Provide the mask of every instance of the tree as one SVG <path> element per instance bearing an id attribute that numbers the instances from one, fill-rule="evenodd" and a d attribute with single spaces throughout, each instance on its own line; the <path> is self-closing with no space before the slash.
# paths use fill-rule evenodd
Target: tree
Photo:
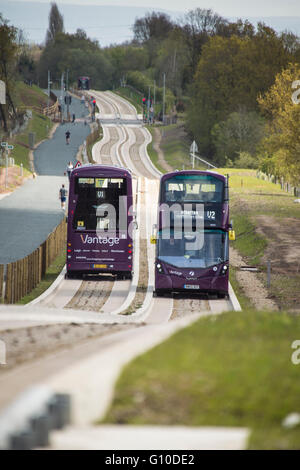
<path id="1" fill-rule="evenodd" d="M 136 18 L 133 28 L 134 36 L 134 40 L 140 43 L 145 43 L 149 41 L 154 39 L 159 40 L 167 37 L 168 33 L 172 30 L 174 26 L 170 18 L 170 16 L 163 13 L 157 12 L 151 12 L 153 13 L 148 13 L 142 18 Z"/>
<path id="2" fill-rule="evenodd" d="M 187 47 L 183 39 L 183 33 L 181 29 L 177 27 L 171 31 L 166 39 L 162 41 L 158 49 L 156 58 L 154 63 L 155 71 L 155 76 L 157 83 L 165 72 L 168 86 L 177 97 L 181 96 L 183 92 L 184 82 L 184 71 L 189 64 Z"/>
<path id="3" fill-rule="evenodd" d="M 174 26 L 169 16 L 163 13 L 157 12 L 150 13 L 146 13 L 145 17 L 136 19 L 133 27 L 134 37 L 134 42 L 144 45 L 147 49 L 149 60 L 148 67 L 152 66 L 156 56 L 158 48 L 162 40 L 166 38 Z"/>
<path id="4" fill-rule="evenodd" d="M 52 2 L 50 11 L 49 16 L 49 26 L 46 35 L 46 39 L 45 41 L 46 45 L 47 45 L 55 40 L 56 35 L 59 33 L 63 33 L 64 31 L 64 27 L 63 16 L 61 15 L 55 2 Z"/>
<path id="5" fill-rule="evenodd" d="M 110 63 L 113 71 L 113 83 L 118 86 L 120 83 L 120 79 L 126 76 L 128 72 L 132 70 L 136 71 L 140 71 L 145 70 L 148 63 L 149 62 L 147 49 L 140 45 L 119 45 L 105 49 L 104 52 L 105 56 Z"/>
<path id="6" fill-rule="evenodd" d="M 190 77 L 193 77 L 204 45 L 209 39 L 211 37 L 215 35 L 222 25 L 225 25 L 229 22 L 209 9 L 205 9 L 197 8 L 186 13 L 181 21 L 184 34 L 185 43 L 189 52 L 190 66 Z"/>
<path id="7" fill-rule="evenodd" d="M 216 30 L 216 34 L 222 36 L 226 37 L 230 37 L 234 35 L 242 38 L 243 37 L 253 37 L 255 34 L 255 29 L 253 25 L 247 20 L 243 21 L 244 20 L 240 19 L 235 22 L 220 22 L 217 26 Z"/>
<path id="8" fill-rule="evenodd" d="M 15 79 L 15 69 L 18 51 L 17 36 L 18 30 L 13 26 L 9 26 L 8 21 L 3 18 L 0 13 L 0 79 L 5 82 L 6 86 L 6 100 L 7 98 L 6 113 L 3 105 L 0 104 L 0 116 L 3 122 L 4 129 L 7 133 L 8 127 L 7 123 L 10 113 L 14 119 L 18 116 L 12 99 L 12 95 Z"/>
<path id="9" fill-rule="evenodd" d="M 73 34 L 58 33 L 55 37 L 54 41 L 50 42 L 44 49 L 38 64 L 38 76 L 41 86 L 47 86 L 47 71 L 51 69 L 51 75 L 53 80 L 60 81 L 62 72 L 69 70 L 69 83 L 77 82 L 78 76 L 86 75 L 91 77 L 93 87 L 101 89 L 109 87 L 111 82 L 112 67 L 104 53 L 100 48 L 97 42 L 87 38 L 84 32 L 81 30 Z"/>
<path id="10" fill-rule="evenodd" d="M 255 156 L 257 148 L 264 134 L 265 124 L 263 119 L 257 112 L 251 112 L 241 111 L 237 112 L 231 113 L 226 120 L 215 124 L 212 130 L 212 140 L 216 150 L 217 162 L 222 165 L 226 163 L 226 156 L 234 163 L 242 153 L 246 153 L 251 156 Z"/>
<path id="11" fill-rule="evenodd" d="M 215 151 L 212 139 L 211 130 L 215 124 L 227 119 L 228 115 L 241 109 L 248 111 L 258 111 L 257 97 L 259 92 L 265 93 L 274 82 L 276 74 L 288 63 L 291 57 L 284 47 L 282 40 L 272 29 L 259 25 L 257 34 L 253 37 L 240 38 L 234 35 L 228 38 L 217 36 L 212 37 L 207 44 L 203 46 L 203 51 L 196 71 L 194 83 L 191 89 L 191 98 L 188 113 L 188 125 L 191 132 L 198 142 L 198 146 L 206 156 L 213 156 Z"/>
<path id="12" fill-rule="evenodd" d="M 300 66 L 297 64 L 290 63 L 283 71 L 277 74 L 275 82 L 269 90 L 263 95 L 261 94 L 258 99 L 261 110 L 268 120 L 268 131 L 267 135 L 263 141 L 261 150 L 262 158 L 262 165 L 264 170 L 277 175 L 286 177 L 291 182 L 299 185 L 300 179 L 300 136 L 299 132 L 300 118 L 300 113 L 299 95 L 299 83 L 293 84 L 300 78 Z"/>

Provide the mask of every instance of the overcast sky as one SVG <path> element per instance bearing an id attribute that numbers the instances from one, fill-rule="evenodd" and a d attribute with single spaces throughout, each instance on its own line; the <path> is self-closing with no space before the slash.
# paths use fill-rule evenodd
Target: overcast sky
<path id="1" fill-rule="evenodd" d="M 226 16 L 300 16 L 300 0 L 222 0 L 133 0 L 58 0 L 56 4 L 79 4 L 84 5 L 88 4 L 93 5 L 113 5 L 132 6 L 157 8 L 169 10 L 184 11 L 198 7 L 205 8 L 211 8 L 220 14 Z M 51 0 L 37 0 L 43 3 L 51 3 Z M 25 3 L 28 0 L 20 0 Z"/>
<path id="2" fill-rule="evenodd" d="M 278 32 L 288 30 L 300 36 L 300 0 L 179 0 L 55 0 L 64 19 L 64 25 L 66 33 L 75 33 L 78 27 L 84 29 L 89 37 L 98 41 L 102 47 L 132 40 L 133 36 L 132 26 L 136 18 L 143 17 L 151 8 L 158 11 L 165 11 L 175 21 L 182 17 L 187 11 L 198 7 L 203 8 L 210 8 L 228 20 L 234 21 L 238 18 L 248 18 L 255 26 L 258 21 L 263 21 Z M 48 25 L 48 17 L 50 9 L 51 0 L 0 0 L 0 12 L 14 25 L 22 30 L 27 40 L 39 44 L 43 43 Z"/>

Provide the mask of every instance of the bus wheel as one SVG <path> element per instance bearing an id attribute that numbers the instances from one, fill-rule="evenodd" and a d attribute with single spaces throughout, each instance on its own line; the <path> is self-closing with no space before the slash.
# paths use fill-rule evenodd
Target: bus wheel
<path id="1" fill-rule="evenodd" d="M 222 299 L 226 298 L 226 294 L 222 293 L 217 293 L 217 297 L 218 299 Z"/>

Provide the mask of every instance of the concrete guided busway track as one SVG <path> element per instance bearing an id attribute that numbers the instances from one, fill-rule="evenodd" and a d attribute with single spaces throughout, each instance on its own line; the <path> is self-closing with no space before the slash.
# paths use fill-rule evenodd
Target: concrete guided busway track
<path id="1" fill-rule="evenodd" d="M 202 315 L 221 313 L 224 310 L 238 309 L 233 292 L 229 300 L 210 300 L 195 298 L 153 298 L 155 248 L 149 241 L 153 225 L 156 221 L 159 179 L 160 174 L 150 161 L 146 148 L 151 139 L 151 135 L 142 125 L 134 108 L 124 100 L 109 92 L 90 92 L 96 98 L 103 130 L 103 139 L 93 147 L 93 157 L 96 162 L 104 164 L 124 166 L 131 169 L 134 176 L 134 186 L 138 227 L 136 233 L 134 275 L 132 281 L 120 281 L 113 278 L 76 280 L 64 280 L 63 273 L 53 288 L 30 306 L 18 307 L 0 308 L 0 330 L 58 324 L 96 324 L 112 325 L 101 338 L 90 338 L 66 348 L 57 350 L 0 374 L 0 409 L 6 405 L 21 391 L 35 383 L 45 383 L 56 391 L 71 394 L 73 402 L 73 423 L 86 425 L 102 415 L 112 396 L 114 383 L 122 366 L 132 358 L 158 343 L 178 329 L 194 321 Z M 118 323 L 121 331 L 113 332 L 114 325 Z M 120 314 L 129 310 L 131 315 Z"/>
<path id="2" fill-rule="evenodd" d="M 67 318 L 80 318 L 84 321 L 96 321 L 103 324 L 109 321 L 109 315 L 113 316 L 113 321 L 124 323 L 124 318 L 119 318 L 118 314 L 129 308 L 135 296 L 140 274 L 147 278 L 147 291 L 143 298 L 142 306 L 134 314 L 127 318 L 127 322 L 138 321 L 139 317 L 150 322 L 167 320 L 171 317 L 173 309 L 173 299 L 161 298 L 152 299 L 152 295 L 154 280 L 153 266 L 154 260 L 154 248 L 149 242 L 152 227 L 156 220 L 157 201 L 159 178 L 160 174 L 149 159 L 146 148 L 151 139 L 149 132 L 139 124 L 135 123 L 137 115 L 133 107 L 117 96 L 109 92 L 92 92 L 96 98 L 100 113 L 100 117 L 115 119 L 115 123 L 103 124 L 103 139 L 94 146 L 93 151 L 94 160 L 99 163 L 124 166 L 131 169 L 136 177 L 134 187 L 136 195 L 138 229 L 136 233 L 134 274 L 132 282 L 128 281 L 120 281 L 108 276 L 95 280 L 62 280 L 64 276 L 54 289 L 50 289 L 50 294 L 38 299 L 32 303 L 39 308 L 45 306 L 55 309 L 66 307 L 63 314 L 56 312 L 60 319 Z M 219 312 L 233 308 L 234 295 L 231 291 L 230 300 L 208 300 L 189 298 L 177 299 L 174 311 L 177 317 L 186 314 L 202 311 Z M 30 325 L 45 321 L 54 322 L 56 315 L 50 313 L 50 309 L 44 316 L 34 312 L 33 305 L 29 305 L 30 314 L 10 314 L 9 320 L 2 314 L 0 322 L 0 328 L 6 325 L 26 325 L 26 317 Z M 146 258 L 140 273 L 140 250 L 142 256 Z M 133 124 L 122 124 L 125 115 L 127 121 L 131 119 Z"/>

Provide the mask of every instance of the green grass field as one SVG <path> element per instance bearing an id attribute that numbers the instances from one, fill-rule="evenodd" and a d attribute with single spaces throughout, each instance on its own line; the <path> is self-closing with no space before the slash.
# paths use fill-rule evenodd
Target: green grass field
<path id="1" fill-rule="evenodd" d="M 223 174 L 229 174 L 230 196 L 230 208 L 237 236 L 236 241 L 234 245 L 242 255 L 248 258 L 250 263 L 258 264 L 268 244 L 268 240 L 261 234 L 257 230 L 257 216 L 271 216 L 278 219 L 278 223 L 284 223 L 282 218 L 300 218 L 299 205 L 294 203 L 294 196 L 283 191 L 279 185 L 257 178 L 255 170 L 225 169 L 219 169 L 218 171 Z"/>
<path id="2" fill-rule="evenodd" d="M 32 114 L 32 119 L 30 119 L 28 125 L 26 129 L 23 133 L 15 135 L 12 139 L 9 140 L 14 146 L 11 156 L 15 159 L 15 163 L 19 166 L 22 162 L 24 168 L 30 171 L 29 158 L 29 141 L 28 134 L 32 132 L 35 133 L 35 144 L 47 138 L 50 130 L 54 126 L 50 119 L 46 116 L 41 115 L 34 112 Z"/>
<path id="3" fill-rule="evenodd" d="M 175 334 L 171 338 L 135 360 L 125 368 L 117 384 L 114 401 L 104 421 L 108 423 L 116 423 L 203 426 L 239 426 L 251 428 L 250 449 L 295 449 L 300 447 L 300 427 L 287 432 L 280 424 L 287 414 L 300 410 L 299 379 L 300 367 L 291 363 L 291 343 L 300 336 L 300 316 L 292 317 L 282 312 L 273 314 L 261 312 L 246 311 L 242 313 L 230 312 L 222 315 L 203 318 L 191 326 Z"/>
<path id="4" fill-rule="evenodd" d="M 172 124 L 167 126 L 161 127 L 160 130 L 162 135 L 161 148 L 164 154 L 164 157 L 167 162 L 174 170 L 176 169 L 180 170 L 185 169 L 191 169 L 191 160 L 189 154 L 189 150 L 190 146 L 182 125 L 178 124 Z"/>
<path id="5" fill-rule="evenodd" d="M 14 90 L 13 97 L 15 103 L 18 108 L 20 106 L 29 108 L 34 106 L 37 107 L 43 107 L 47 106 L 47 102 L 48 98 L 47 96 L 40 88 L 35 85 L 29 86 L 24 83 L 19 81 L 17 82 Z"/>
<path id="6" fill-rule="evenodd" d="M 300 206 L 294 202 L 295 198 L 292 194 L 283 191 L 279 185 L 257 178 L 255 170 L 241 170 L 223 169 L 218 171 L 230 174 L 230 211 L 237 237 L 233 245 L 243 257 L 248 265 L 256 265 L 261 272 L 260 279 L 266 287 L 266 272 L 267 268 L 266 261 L 267 252 L 272 265 L 271 284 L 268 288 L 269 296 L 276 302 L 280 309 L 299 311 L 300 299 L 300 264 L 295 256 L 295 262 L 289 261 L 289 257 L 294 251 L 299 249 L 298 231 L 294 237 L 292 234 L 300 223 Z M 266 234 L 266 227 L 262 232 L 262 221 L 267 218 L 269 230 Z M 281 252 L 280 263 L 277 258 Z M 278 237 L 279 231 L 283 234 Z"/>

